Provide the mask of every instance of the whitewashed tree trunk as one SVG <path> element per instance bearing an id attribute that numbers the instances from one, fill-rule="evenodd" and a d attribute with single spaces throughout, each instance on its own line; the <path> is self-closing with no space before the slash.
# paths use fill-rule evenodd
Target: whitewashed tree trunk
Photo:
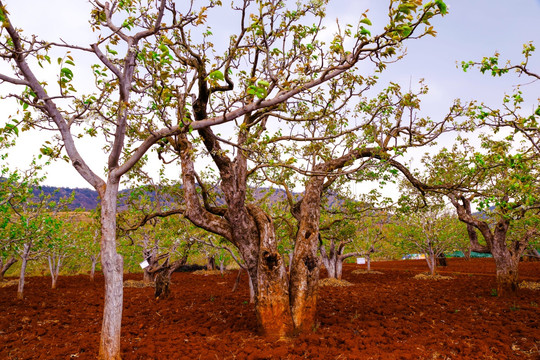
<path id="1" fill-rule="evenodd" d="M 220 260 L 219 267 L 221 275 L 224 275 L 225 269 L 225 262 L 224 260 Z"/>
<path id="2" fill-rule="evenodd" d="M 91 255 L 91 265 L 90 276 L 90 280 L 93 282 L 95 278 L 95 271 L 97 263 L 99 259 L 99 255 L 97 256 Z"/>
<path id="3" fill-rule="evenodd" d="M 59 274 L 59 270 L 61 266 L 62 262 L 63 256 L 58 254 L 50 254 L 52 255 L 48 255 L 49 271 L 50 269 L 51 279 L 52 283 L 51 284 L 51 288 L 55 290 L 57 286 L 57 282 Z"/>
<path id="4" fill-rule="evenodd" d="M 29 259 L 31 247 L 32 245 L 32 241 L 30 240 L 30 241 L 25 243 L 23 247 L 23 253 L 21 254 L 21 258 L 22 262 L 21 267 L 19 278 L 18 289 L 17 294 L 17 298 L 22 300 L 24 295 L 25 274 L 27 266 L 27 263 Z"/>
<path id="5" fill-rule="evenodd" d="M 123 305 L 123 258 L 117 253 L 116 244 L 116 212 L 118 188 L 118 182 L 109 180 L 107 187 L 101 200 L 102 209 L 101 214 L 102 233 L 101 244 L 101 261 L 105 283 L 105 294 L 103 319 L 100 342 L 99 359 L 113 360 L 120 359 L 120 346 L 121 324 Z"/>

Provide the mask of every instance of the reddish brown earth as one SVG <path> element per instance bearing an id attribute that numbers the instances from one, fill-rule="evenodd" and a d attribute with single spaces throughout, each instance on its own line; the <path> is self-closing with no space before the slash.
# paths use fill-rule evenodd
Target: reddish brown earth
<path id="1" fill-rule="evenodd" d="M 123 359 L 498 359 L 540 359 L 540 291 L 522 289 L 516 298 L 499 298 L 491 295 L 495 286 L 493 259 L 458 260 L 451 259 L 443 272 L 455 279 L 437 281 L 412 279 L 416 273 L 428 269 L 424 261 L 379 262 L 372 265 L 374 269 L 384 271 L 384 275 L 366 274 L 357 276 L 350 273 L 360 266 L 346 265 L 343 278 L 355 284 L 350 287 L 321 288 L 318 312 L 318 322 L 311 332 L 286 341 L 269 342 L 257 335 L 253 306 L 248 303 L 248 291 L 245 278 L 239 292 L 230 293 L 236 274 L 205 276 L 177 273 L 173 278 L 172 299 L 155 301 L 152 288 L 126 288 L 122 336 Z M 95 359 L 97 354 L 103 294 L 103 279 L 98 277 L 95 284 L 91 284 L 86 276 L 60 277 L 58 290 L 50 290 L 50 279 L 46 277 L 31 277 L 26 285 L 24 301 L 16 301 L 16 286 L 0 288 L 0 359 Z M 540 281 L 540 262 L 520 264 L 521 278 Z M 129 279 L 140 279 L 142 275 L 125 275 Z"/>

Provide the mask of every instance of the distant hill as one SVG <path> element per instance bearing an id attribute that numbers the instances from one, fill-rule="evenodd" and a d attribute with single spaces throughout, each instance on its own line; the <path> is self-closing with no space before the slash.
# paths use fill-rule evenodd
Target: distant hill
<path id="1" fill-rule="evenodd" d="M 85 188 L 72 188 L 60 187 L 42 186 L 41 189 L 46 195 L 51 195 L 53 200 L 58 202 L 61 198 L 69 198 L 74 192 L 74 201 L 67 207 L 71 210 L 81 209 L 87 211 L 95 210 L 99 203 L 99 199 L 97 191 Z M 274 203 L 285 200 L 287 195 L 283 189 L 273 189 L 269 195 L 269 188 L 260 188 L 253 191 L 253 196 L 257 199 L 261 199 L 266 198 L 266 202 Z M 328 206 L 331 207 L 335 205 L 339 205 L 343 202 L 333 195 L 330 195 Z M 220 195 L 216 202 L 219 206 L 225 203 L 223 198 Z M 128 194 L 130 190 L 122 190 L 121 193 Z M 33 192 L 37 195 L 40 191 L 36 188 Z M 295 197 L 299 195 L 295 193 Z"/>
<path id="2" fill-rule="evenodd" d="M 53 200 L 58 202 L 61 199 L 69 198 L 73 193 L 75 193 L 73 202 L 67 207 L 71 210 L 82 209 L 87 211 L 94 210 L 98 206 L 99 200 L 97 191 L 91 189 L 83 188 L 70 188 L 60 187 L 42 186 L 41 189 L 45 195 L 51 195 Z M 34 194 L 38 194 L 40 190 L 35 189 Z"/>

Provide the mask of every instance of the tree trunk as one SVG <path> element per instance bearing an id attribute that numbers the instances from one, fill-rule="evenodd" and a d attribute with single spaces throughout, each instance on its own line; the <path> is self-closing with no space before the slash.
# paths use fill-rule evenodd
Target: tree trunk
<path id="1" fill-rule="evenodd" d="M 186 205 L 185 216 L 196 225 L 228 239 L 239 250 L 249 276 L 255 299 L 255 308 L 261 332 L 271 337 L 280 337 L 290 332 L 292 327 L 287 276 L 282 258 L 278 252 L 273 226 L 270 218 L 260 208 L 246 204 L 247 157 L 240 150 L 234 162 L 222 154 L 220 147 L 211 129 L 206 128 L 199 131 L 206 147 L 220 171 L 221 187 L 227 206 L 225 215 L 217 215 L 202 206 L 197 190 L 193 158 L 192 146 L 185 135 L 180 135 L 176 146 L 180 153 Z M 206 114 L 202 103 L 206 97 L 196 100 L 196 118 L 205 118 Z M 206 86 L 206 80 L 202 79 L 200 83 L 202 87 Z"/>
<path id="2" fill-rule="evenodd" d="M 59 273 L 59 270 L 61 266 L 62 256 L 60 255 L 56 255 L 52 254 L 54 255 L 48 255 L 49 268 L 50 270 L 52 284 L 51 282 L 51 289 L 56 289 L 57 287 L 57 281 Z"/>
<path id="3" fill-rule="evenodd" d="M 152 267 L 149 266 L 148 267 L 144 269 L 143 276 L 143 283 L 148 284 L 154 282 L 154 275 L 149 272 L 148 269 Z"/>
<path id="4" fill-rule="evenodd" d="M 250 297 L 249 303 L 251 304 L 255 304 L 256 301 L 255 288 L 252 278 L 248 275 L 249 295 Z"/>
<path id="5" fill-rule="evenodd" d="M 469 238 L 470 245 L 469 248 L 469 255 L 471 251 L 481 253 L 490 253 L 490 242 L 487 238 L 488 245 L 484 246 L 480 244 L 478 238 L 477 227 L 470 223 L 465 221 Z M 471 200 L 465 197 L 461 197 L 463 211 L 469 216 L 472 217 Z M 485 239 L 485 234 L 480 230 L 482 233 Z"/>
<path id="6" fill-rule="evenodd" d="M 333 240 L 331 238 L 330 248 L 328 254 L 323 244 L 321 242 L 319 252 L 320 250 L 321 258 L 322 262 L 327 271 L 328 278 L 334 278 L 334 279 L 338 278 L 337 269 L 338 268 L 337 264 L 339 256 L 335 250 L 335 245 Z"/>
<path id="7" fill-rule="evenodd" d="M 367 270 L 368 272 L 371 271 L 371 257 L 369 253 L 366 256 Z"/>
<path id="8" fill-rule="evenodd" d="M 437 265 L 440 266 L 446 267 L 447 265 L 447 259 L 444 253 L 441 253 L 441 254 L 437 256 Z"/>
<path id="9" fill-rule="evenodd" d="M 225 261 L 223 260 L 221 260 L 219 264 L 219 268 L 221 275 L 224 275 L 225 269 Z"/>
<path id="10" fill-rule="evenodd" d="M 321 198 L 324 177 L 312 177 L 306 187 L 305 193 L 300 206 L 300 220 L 298 232 L 296 237 L 293 261 L 290 273 L 290 281 L 291 305 L 294 328 L 298 332 L 310 332 L 315 324 L 319 274 L 320 270 L 320 262 L 317 253 L 319 241 L 319 229 Z"/>
<path id="11" fill-rule="evenodd" d="M 464 257 L 468 262 L 471 258 L 471 247 L 470 245 L 466 248 L 461 248 L 462 253 L 463 251 Z"/>
<path id="12" fill-rule="evenodd" d="M 436 257 L 434 253 L 426 253 L 426 262 L 427 262 L 431 277 L 432 276 L 436 275 Z"/>
<path id="13" fill-rule="evenodd" d="M 519 258 L 522 252 L 523 251 L 519 251 L 519 246 L 515 246 L 514 252 L 507 248 L 506 243 L 506 234 L 508 227 L 508 221 L 503 222 L 499 222 L 494 229 L 492 246 L 491 250 L 496 266 L 497 288 L 497 294 L 500 296 L 517 294 L 518 288 L 518 272 Z"/>
<path id="14" fill-rule="evenodd" d="M 24 243 L 23 249 L 23 253 L 21 257 L 22 260 L 20 273 L 19 278 L 19 280 L 17 296 L 18 299 L 22 300 L 24 296 L 25 272 L 26 272 L 27 264 L 28 261 L 30 256 L 30 252 L 32 245 L 32 241 L 31 241 Z"/>
<path id="15" fill-rule="evenodd" d="M 342 276 L 343 263 L 343 259 L 340 258 L 340 256 L 338 256 L 336 262 L 335 272 L 336 274 L 336 279 L 337 279 L 341 280 Z"/>
<path id="16" fill-rule="evenodd" d="M 90 278 L 91 282 L 94 282 L 95 276 L 95 271 L 98 259 L 97 257 L 93 256 L 91 258 L 91 263 Z"/>
<path id="17" fill-rule="evenodd" d="M 158 272 L 155 278 L 155 299 L 165 299 L 169 298 L 170 294 L 170 279 L 172 272 L 167 268 Z"/>
<path id="18" fill-rule="evenodd" d="M 241 275 L 243 269 L 241 266 L 238 271 L 237 276 L 235 282 L 231 291 L 234 292 L 237 290 L 239 283 L 240 283 Z"/>
<path id="19" fill-rule="evenodd" d="M 213 255 L 209 255 L 208 257 L 207 255 L 206 270 L 210 271 L 215 270 L 216 270 L 215 256 Z"/>
<path id="20" fill-rule="evenodd" d="M 101 199 L 101 232 L 102 236 L 101 241 L 101 261 L 105 284 L 104 312 L 101 333 L 99 355 L 99 360 L 112 360 L 121 359 L 120 346 L 121 324 L 123 305 L 123 258 L 117 253 L 116 246 L 116 212 L 118 188 L 118 182 L 109 180 L 108 184 Z"/>
<path id="21" fill-rule="evenodd" d="M 518 267 L 519 263 L 510 253 L 507 249 L 499 249 L 495 247 L 492 250 L 496 266 L 497 286 L 497 293 L 499 296 L 517 293 L 518 287 Z"/>
<path id="22" fill-rule="evenodd" d="M 31 244 L 29 243 L 25 243 L 24 245 L 23 254 L 21 258 L 22 260 L 19 278 L 18 289 L 17 294 L 17 298 L 21 300 L 23 299 L 24 295 L 25 274 L 30 251 Z"/>
<path id="23" fill-rule="evenodd" d="M 4 281 L 4 277 L 6 272 L 8 271 L 11 266 L 17 262 L 17 260 L 13 255 L 4 265 L 3 260 L 4 259 L 0 259 L 0 282 Z"/>
<path id="24" fill-rule="evenodd" d="M 277 243 L 274 226 L 272 218 L 261 209 L 252 205 L 248 205 L 248 209 L 257 226 L 260 237 L 259 257 L 257 271 L 256 311 L 258 320 L 264 336 L 271 338 L 282 338 L 291 334 L 293 329 L 289 296 L 289 283 L 284 261 L 277 248 Z"/>

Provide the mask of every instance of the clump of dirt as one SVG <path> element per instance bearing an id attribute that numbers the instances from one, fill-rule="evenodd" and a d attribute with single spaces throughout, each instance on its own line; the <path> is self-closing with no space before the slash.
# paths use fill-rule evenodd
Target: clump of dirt
<path id="1" fill-rule="evenodd" d="M 324 286 L 339 287 L 346 287 L 354 285 L 346 280 L 342 280 L 333 278 L 326 278 L 319 281 L 319 286 L 324 287 Z"/>
<path id="2" fill-rule="evenodd" d="M 193 272 L 192 273 L 192 274 L 197 275 L 205 275 L 203 276 L 210 275 L 220 275 L 222 274 L 220 270 L 197 270 Z"/>
<path id="3" fill-rule="evenodd" d="M 426 280 L 436 280 L 434 281 L 443 280 L 449 280 L 454 279 L 453 277 L 440 275 L 434 275 L 421 273 L 414 276 L 415 279 Z"/>
<path id="4" fill-rule="evenodd" d="M 155 283 L 153 282 L 145 283 L 144 281 L 132 280 L 125 280 L 123 284 L 124 288 L 140 288 L 151 287 L 155 287 Z"/>
<path id="5" fill-rule="evenodd" d="M 351 272 L 353 273 L 351 274 L 355 275 L 372 274 L 385 274 L 382 272 L 374 270 L 358 269 Z"/>
<path id="6" fill-rule="evenodd" d="M 0 288 L 2 288 L 16 285 L 18 284 L 18 280 L 14 279 L 16 280 L 10 280 L 2 282 L 0 282 Z"/>
<path id="7" fill-rule="evenodd" d="M 536 290 L 540 290 L 540 282 L 524 281 L 519 284 L 519 286 L 520 288 L 525 289 Z"/>

